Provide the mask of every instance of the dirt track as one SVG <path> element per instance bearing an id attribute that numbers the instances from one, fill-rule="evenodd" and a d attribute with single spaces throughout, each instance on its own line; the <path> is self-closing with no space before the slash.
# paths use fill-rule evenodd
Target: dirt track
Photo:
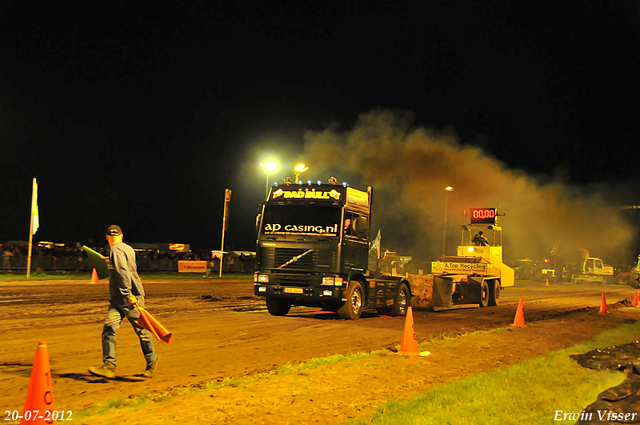
<path id="1" fill-rule="evenodd" d="M 263 300 L 252 296 L 252 281 L 204 280 L 152 281 L 143 278 L 147 294 L 147 308 L 175 333 L 176 341 L 172 344 L 156 343 L 161 360 L 159 376 L 151 381 L 138 376 L 144 369 L 144 361 L 134 334 L 126 322 L 118 333 L 118 380 L 109 381 L 91 377 L 86 368 L 101 361 L 100 332 L 108 298 L 106 284 L 91 285 L 82 281 L 41 281 L 27 284 L 3 281 L 0 285 L 0 332 L 4 343 L 0 348 L 0 394 L 3 410 L 22 410 L 37 342 L 44 339 L 48 343 L 57 409 L 79 411 L 104 401 L 143 394 L 162 395 L 201 385 L 205 381 L 251 375 L 272 370 L 277 366 L 332 354 L 374 350 L 399 345 L 405 319 L 370 315 L 353 322 L 340 320 L 335 314 L 297 307 L 287 317 L 273 317 L 266 312 Z M 602 292 L 606 292 L 609 305 L 633 297 L 634 289 L 617 285 L 597 286 L 545 285 L 538 282 L 517 282 L 517 286 L 503 291 L 501 306 L 487 309 L 469 308 L 435 312 L 415 311 L 414 318 L 418 342 L 442 335 L 456 335 L 479 329 L 502 328 L 513 321 L 518 299 L 522 296 L 525 302 L 525 318 L 531 329 L 528 334 L 516 331 L 522 338 L 517 349 L 498 353 L 488 349 L 505 345 L 487 341 L 464 348 L 466 355 L 479 363 L 476 369 L 510 363 L 589 337 L 606 328 L 639 318 L 636 310 L 621 307 L 616 314 L 597 316 Z M 385 397 L 410 395 L 426 386 L 423 382 L 413 386 L 406 384 L 407 394 L 398 394 L 395 385 L 375 392 L 382 398 L 371 399 L 367 406 L 348 416 L 343 407 L 333 406 L 336 394 L 326 393 L 327 399 L 312 402 L 328 406 L 325 413 L 336 423 L 371 412 Z M 231 423 L 238 410 L 247 409 L 243 417 L 258 414 L 250 409 L 251 397 L 237 389 L 228 405 L 219 399 L 217 406 L 228 406 L 218 415 Z M 393 364 L 404 361 L 394 355 L 384 366 L 366 369 L 363 373 L 348 371 L 364 385 L 365 374 L 384 379 L 384 369 L 393 374 Z M 463 376 L 471 371 L 442 366 L 448 357 L 440 358 L 438 382 Z M 337 373 L 336 382 L 346 373 L 337 367 L 315 369 L 311 374 L 323 373 L 319 380 Z M 113 416 L 89 418 L 89 423 L 109 423 L 117 412 Z M 195 416 L 192 407 L 182 406 L 182 418 Z M 266 381 L 259 379 L 254 385 L 267 385 L 260 392 L 274 391 Z M 312 414 L 313 409 L 301 409 L 298 417 Z M 163 403 L 164 407 L 178 403 L 180 398 Z M 439 360 L 435 354 L 425 365 Z"/>

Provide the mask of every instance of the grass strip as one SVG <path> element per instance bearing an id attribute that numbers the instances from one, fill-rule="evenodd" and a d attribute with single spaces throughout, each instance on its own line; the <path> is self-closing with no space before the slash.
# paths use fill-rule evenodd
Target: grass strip
<path id="1" fill-rule="evenodd" d="M 456 424 L 470 423 L 480 425 L 574 423 L 577 418 L 554 420 L 563 417 L 565 413 L 581 413 L 587 406 L 595 401 L 600 392 L 620 384 L 624 379 L 624 373 L 609 371 L 596 371 L 582 367 L 568 356 L 583 353 L 590 350 L 624 344 L 636 340 L 640 327 L 640 322 L 606 331 L 589 341 L 508 367 L 491 372 L 467 377 L 461 380 L 438 386 L 427 392 L 413 397 L 408 401 L 390 400 L 380 407 L 371 420 L 351 422 L 349 424 L 401 425 Z"/>

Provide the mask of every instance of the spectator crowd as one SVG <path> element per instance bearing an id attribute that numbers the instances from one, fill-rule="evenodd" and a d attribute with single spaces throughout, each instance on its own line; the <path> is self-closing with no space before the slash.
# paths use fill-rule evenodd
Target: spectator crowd
<path id="1" fill-rule="evenodd" d="M 45 270 L 90 271 L 93 267 L 81 245 L 71 246 L 60 244 L 50 244 L 46 245 L 32 246 L 31 271 Z M 195 261 L 200 260 L 208 261 L 212 271 L 219 271 L 219 258 L 212 258 L 211 250 L 178 252 L 170 250 L 136 249 L 137 266 L 139 271 L 166 272 L 178 272 L 178 261 L 187 260 Z M 0 245 L 0 255 L 2 259 L 2 265 L 1 270 L 5 272 L 16 272 L 26 270 L 28 259 L 28 244 L 21 242 L 9 242 Z M 255 253 L 244 251 L 239 252 L 229 251 L 223 259 L 223 273 L 253 273 L 254 269 Z M 105 256 L 109 255 L 109 247 L 95 247 L 94 250 Z"/>

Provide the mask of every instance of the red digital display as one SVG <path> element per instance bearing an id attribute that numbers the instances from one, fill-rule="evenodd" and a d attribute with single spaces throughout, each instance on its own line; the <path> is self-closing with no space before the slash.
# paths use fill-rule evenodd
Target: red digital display
<path id="1" fill-rule="evenodd" d="M 470 224 L 495 224 L 496 216 L 496 208 L 470 208 Z"/>

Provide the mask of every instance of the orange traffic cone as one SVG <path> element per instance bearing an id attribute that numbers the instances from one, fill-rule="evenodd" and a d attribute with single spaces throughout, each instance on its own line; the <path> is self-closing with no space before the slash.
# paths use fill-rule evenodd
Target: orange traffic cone
<path id="1" fill-rule="evenodd" d="M 52 387 L 52 383 L 47 345 L 45 341 L 38 342 L 38 349 L 36 353 L 29 384 L 20 425 L 29 424 L 56 424 L 54 416 L 55 408 Z"/>
<path id="2" fill-rule="evenodd" d="M 526 327 L 524 318 L 523 309 L 523 301 L 522 297 L 520 297 L 518 306 L 514 321 L 510 326 L 513 326 Z"/>
<path id="3" fill-rule="evenodd" d="M 635 295 L 633 302 L 633 306 L 637 306 L 636 307 L 640 304 L 639 302 L 638 295 L 638 290 L 636 290 Z"/>
<path id="4" fill-rule="evenodd" d="M 549 281 L 547 276 L 546 281 L 546 282 L 545 286 L 548 287 L 549 287 Z"/>
<path id="5" fill-rule="evenodd" d="M 139 323 L 142 327 L 146 329 L 158 340 L 162 340 L 169 344 L 173 342 L 174 338 L 172 337 L 172 333 L 165 327 L 153 316 L 145 309 L 136 305 L 140 313 Z"/>
<path id="6" fill-rule="evenodd" d="M 410 356 L 418 356 L 420 355 L 417 349 L 417 343 L 412 309 L 409 305 L 406 315 L 403 336 L 401 344 L 401 350 L 395 354 L 401 355 Z"/>
<path id="7" fill-rule="evenodd" d="M 94 267 L 92 274 L 91 280 L 90 282 L 91 284 L 95 284 L 99 283 L 99 281 L 96 269 Z"/>
<path id="8" fill-rule="evenodd" d="M 600 309 L 599 313 L 608 313 L 608 307 L 606 301 L 605 294 L 603 291 L 602 296 L 602 297 Z"/>

